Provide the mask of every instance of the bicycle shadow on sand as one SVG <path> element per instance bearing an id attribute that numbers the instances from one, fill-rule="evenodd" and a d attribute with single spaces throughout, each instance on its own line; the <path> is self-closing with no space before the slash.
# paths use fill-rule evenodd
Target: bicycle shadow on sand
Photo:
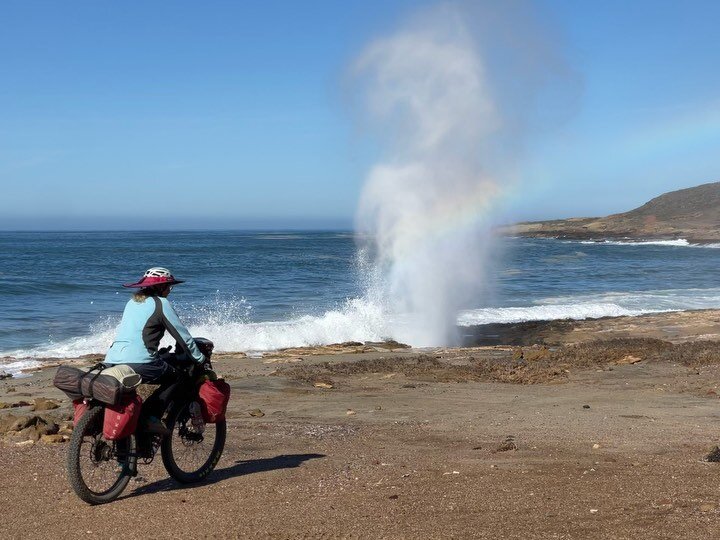
<path id="1" fill-rule="evenodd" d="M 246 460 L 237 460 L 234 465 L 224 468 L 214 470 L 205 480 L 192 484 L 182 484 L 170 478 L 165 478 L 136 488 L 122 498 L 128 498 L 136 496 L 180 489 L 190 489 L 214 484 L 235 477 L 281 469 L 297 468 L 308 460 L 326 458 L 325 454 L 310 453 L 312 454 L 298 454 L 280 455 L 270 458 Z"/>

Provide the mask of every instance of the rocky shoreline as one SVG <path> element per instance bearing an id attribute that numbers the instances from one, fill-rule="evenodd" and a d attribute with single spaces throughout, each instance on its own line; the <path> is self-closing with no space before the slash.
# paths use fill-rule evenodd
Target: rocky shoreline
<path id="1" fill-rule="evenodd" d="M 662 342 L 670 346 L 707 341 L 710 351 L 720 342 L 720 310 L 698 310 L 693 311 L 581 320 L 534 321 L 519 323 L 481 325 L 461 328 L 462 342 L 461 347 L 414 350 L 407 345 L 393 341 L 381 342 L 349 342 L 322 346 L 289 348 L 268 353 L 259 358 L 250 358 L 243 352 L 216 354 L 214 361 L 235 372 L 232 363 L 242 360 L 278 366 L 282 372 L 297 378 L 298 368 L 291 370 L 284 366 L 314 360 L 314 366 L 327 361 L 354 362 L 346 371 L 361 370 L 357 365 L 371 358 L 371 370 L 391 372 L 395 370 L 411 373 L 422 371 L 441 373 L 447 378 L 453 370 L 445 364 L 470 353 L 484 358 L 483 372 L 472 373 L 465 370 L 462 380 L 523 381 L 524 373 L 534 372 L 527 380 L 562 378 L 559 368 L 566 369 L 567 365 L 560 360 L 568 349 L 584 343 L 593 343 L 595 352 L 585 354 L 599 358 L 594 362 L 599 364 L 615 362 L 620 357 L 632 356 L 635 352 L 626 350 L 629 343 L 637 343 L 641 349 L 649 343 Z M 52 386 L 52 376 L 59 365 L 68 363 L 87 368 L 102 359 L 101 355 L 90 354 L 76 359 L 47 358 L 41 366 L 23 370 L 28 378 L 6 377 L 0 381 L 0 442 L 19 445 L 66 442 L 72 432 L 72 406 L 66 396 Z M 306 374 L 299 377 L 314 381 L 320 387 L 332 387 L 327 373 L 317 372 L 313 378 Z M 420 359 L 421 368 L 403 365 L 406 357 Z M 393 354 L 391 359 L 374 360 L 378 354 Z M 531 357 L 535 362 L 529 370 L 523 362 Z M 551 375 L 532 371 L 542 365 Z M 523 361 L 508 364 L 507 359 Z"/>
<path id="2" fill-rule="evenodd" d="M 123 538 L 140 538 L 161 530 L 160 537 L 229 537 L 252 533 L 256 537 L 430 538 L 467 536 L 476 530 L 496 538 L 667 538 L 720 536 L 720 498 L 716 490 L 720 376 L 720 311 L 710 310 L 578 321 L 551 321 L 466 329 L 466 346 L 412 350 L 399 344 L 347 343 L 324 347 L 289 349 L 252 359 L 242 354 L 218 354 L 213 364 L 231 385 L 226 449 L 215 471 L 202 484 L 181 486 L 170 480 L 160 461 L 140 466 L 140 473 L 108 513 L 83 504 L 70 489 L 64 474 L 72 404 L 51 384 L 55 368 L 39 369 L 29 377 L 0 379 L 0 401 L 11 406 L 0 411 L 0 479 L 6 501 L 3 531 L 8 537 L 77 537 L 79 522 L 83 533 L 118 538 L 117 522 L 123 522 Z M 176 510 L 176 519 L 167 520 L 168 509 Z M 53 512 L 27 511 L 52 506 Z"/>
<path id="3" fill-rule="evenodd" d="M 577 320 L 568 319 L 545 321 L 533 321 L 504 324 L 491 324 L 465 327 L 461 328 L 463 346 L 511 345 L 516 346 L 540 345 L 555 346 L 572 344 L 599 339 L 622 338 L 652 338 L 677 343 L 700 340 L 720 340 L 720 310 L 707 309 L 648 314 L 636 316 L 606 317 L 593 319 Z"/>

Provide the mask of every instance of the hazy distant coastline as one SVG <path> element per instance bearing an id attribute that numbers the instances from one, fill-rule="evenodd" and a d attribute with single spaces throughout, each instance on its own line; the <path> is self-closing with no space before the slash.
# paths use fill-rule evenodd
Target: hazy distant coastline
<path id="1" fill-rule="evenodd" d="M 676 240 L 683 239 L 694 244 L 720 243 L 720 181 L 662 194 L 636 209 L 623 213 L 602 217 L 583 217 L 533 222 L 523 222 L 498 229 L 503 235 L 537 238 L 557 238 L 571 240 L 590 240 L 594 241 L 615 240 L 641 241 L 646 240 Z"/>

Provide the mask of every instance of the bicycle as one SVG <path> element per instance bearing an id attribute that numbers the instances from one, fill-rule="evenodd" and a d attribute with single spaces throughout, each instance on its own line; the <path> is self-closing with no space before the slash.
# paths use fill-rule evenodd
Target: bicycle
<path id="1" fill-rule="evenodd" d="M 212 350 L 212 342 L 203 339 L 204 348 L 208 351 L 204 365 L 175 363 L 180 378 L 169 390 L 170 398 L 163 414 L 165 424 L 171 433 L 165 436 L 148 433 L 138 426 L 134 433 L 120 440 L 107 440 L 103 434 L 105 404 L 93 399 L 85 400 L 88 406 L 73 431 L 70 441 L 67 459 L 67 475 L 73 490 L 84 501 L 92 505 L 108 503 L 116 499 L 124 490 L 132 477 L 138 474 L 138 463 L 150 464 L 160 449 L 163 464 L 171 477 L 182 483 L 192 483 L 200 481 L 213 471 L 224 450 L 227 428 L 225 419 L 199 425 L 192 422 L 191 406 L 199 401 L 198 388 L 204 377 L 208 376 L 212 368 L 209 358 Z"/>

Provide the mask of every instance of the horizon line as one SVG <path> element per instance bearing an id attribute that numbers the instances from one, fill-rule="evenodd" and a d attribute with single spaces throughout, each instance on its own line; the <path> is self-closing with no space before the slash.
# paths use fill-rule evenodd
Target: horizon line
<path id="1" fill-rule="evenodd" d="M 0 229 L 0 234 L 5 233 L 82 233 L 131 232 L 243 232 L 266 233 L 297 232 L 333 232 L 363 234 L 353 229 L 339 228 L 230 228 L 188 228 L 184 229 L 180 228 L 176 229 L 160 228 L 148 228 L 146 229 Z"/>

